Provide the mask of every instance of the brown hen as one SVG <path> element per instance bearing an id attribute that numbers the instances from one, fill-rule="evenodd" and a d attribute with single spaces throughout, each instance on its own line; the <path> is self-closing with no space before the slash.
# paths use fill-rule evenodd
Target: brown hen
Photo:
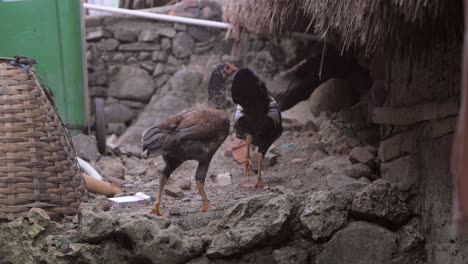
<path id="1" fill-rule="evenodd" d="M 216 65 L 212 72 L 208 86 L 208 101 L 204 106 L 188 109 L 167 119 L 159 124 L 144 131 L 142 136 L 143 150 L 147 150 L 148 157 L 155 157 L 162 155 L 166 165 L 162 171 L 159 190 L 152 211 L 155 215 L 162 215 L 161 206 L 161 197 L 166 183 L 173 171 L 182 164 L 185 160 L 195 160 L 199 162 L 195 176 L 197 187 L 200 193 L 202 200 L 202 211 L 208 211 L 209 207 L 209 203 L 204 188 L 205 179 L 212 157 L 228 135 L 230 126 L 229 119 L 224 109 L 227 104 L 226 94 L 224 84 L 226 79 L 238 69 L 229 64 Z"/>

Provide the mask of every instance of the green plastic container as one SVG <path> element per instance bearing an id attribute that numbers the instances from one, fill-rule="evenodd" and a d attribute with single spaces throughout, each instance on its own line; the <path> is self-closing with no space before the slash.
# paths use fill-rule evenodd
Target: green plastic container
<path id="1" fill-rule="evenodd" d="M 82 0 L 0 0 L 0 57 L 11 57 L 17 55 L 21 55 L 36 59 L 38 63 L 35 67 L 46 84 L 52 91 L 61 117 L 73 133 L 83 129 L 87 126 L 87 90 L 86 63 L 84 55 L 84 49 L 85 45 L 83 35 Z"/>

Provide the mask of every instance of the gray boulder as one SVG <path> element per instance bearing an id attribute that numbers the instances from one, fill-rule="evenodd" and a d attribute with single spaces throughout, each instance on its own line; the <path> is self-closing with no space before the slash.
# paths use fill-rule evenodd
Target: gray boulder
<path id="1" fill-rule="evenodd" d="M 127 99 L 145 102 L 149 101 L 155 90 L 155 85 L 151 77 L 148 72 L 142 69 L 132 66 L 123 66 L 117 74 L 115 78 L 111 83 L 108 95 L 117 98 Z"/>
<path id="2" fill-rule="evenodd" d="M 179 33 L 174 37 L 172 45 L 172 53 L 175 57 L 180 58 L 185 58 L 191 55 L 195 46 L 195 42 L 191 36 L 185 33 Z"/>
<path id="3" fill-rule="evenodd" d="M 333 193 L 325 191 L 318 191 L 309 195 L 306 202 L 304 210 L 300 216 L 300 221 L 303 227 L 304 227 L 314 240 L 329 238 L 333 233 L 344 225 L 347 217 L 346 202 L 338 199 Z"/>
<path id="4" fill-rule="evenodd" d="M 313 170 L 319 173 L 324 174 L 343 174 L 346 168 L 350 166 L 351 162 L 344 156 L 329 156 L 325 158 L 312 163 L 308 168 L 308 170 Z"/>
<path id="5" fill-rule="evenodd" d="M 116 123 L 126 123 L 134 118 L 135 114 L 132 109 L 127 106 L 127 105 L 119 103 L 116 103 L 105 106 L 104 111 L 106 119 L 107 122 Z"/>
<path id="6" fill-rule="evenodd" d="M 152 42 L 158 39 L 159 34 L 155 31 L 151 30 L 144 30 L 139 34 L 138 41 L 145 42 Z"/>
<path id="7" fill-rule="evenodd" d="M 124 165 L 119 162 L 116 161 L 116 160 L 105 157 L 104 158 L 100 160 L 97 164 L 97 168 L 103 177 L 109 178 L 113 177 L 123 179 L 125 174 L 126 169 Z"/>
<path id="8" fill-rule="evenodd" d="M 337 198 L 345 201 L 351 203 L 355 195 L 360 191 L 366 187 L 370 183 L 352 178 L 343 174 L 330 174 L 326 176 L 326 185 L 330 190 L 334 191 Z"/>
<path id="9" fill-rule="evenodd" d="M 387 181 L 378 179 L 356 194 L 352 204 L 352 212 L 366 219 L 379 219 L 389 221 L 398 224 L 403 222 L 410 217 L 410 212 L 405 202 L 400 199 L 398 189 Z"/>
<path id="10" fill-rule="evenodd" d="M 69 257 L 73 257 L 72 261 L 67 263 L 81 263 L 92 264 L 115 263 L 128 263 L 127 260 L 131 258 L 131 253 L 128 249 L 120 248 L 114 243 L 110 242 L 103 242 L 98 245 L 94 245 L 85 243 L 75 243 L 69 246 L 73 250 L 67 254 Z"/>
<path id="11" fill-rule="evenodd" d="M 344 168 L 343 173 L 348 176 L 353 178 L 358 179 L 364 177 L 369 177 L 372 175 L 372 171 L 367 165 L 360 163 L 356 163 L 358 164 L 353 164 L 348 166 Z"/>
<path id="12" fill-rule="evenodd" d="M 280 248 L 273 251 L 273 257 L 274 261 L 278 264 L 304 264 L 308 263 L 308 261 L 309 253 L 305 250 L 301 248 L 288 246 L 287 246 Z"/>
<path id="13" fill-rule="evenodd" d="M 260 244 L 268 244 L 273 238 L 277 242 L 281 240 L 281 233 L 291 216 L 294 205 L 294 197 L 292 193 L 288 191 L 277 190 L 276 192 L 270 192 L 240 200 L 237 204 L 227 210 L 222 218 L 213 229 L 211 234 L 212 242 L 207 249 L 206 255 L 210 258 L 217 258 L 235 255 L 247 251 Z"/>
<path id="14" fill-rule="evenodd" d="M 419 249 L 424 246 L 425 238 L 424 231 L 421 222 L 418 218 L 412 218 L 399 232 L 398 244 L 401 252 L 411 252 Z"/>
<path id="15" fill-rule="evenodd" d="M 330 120 L 325 120 L 321 125 L 319 130 L 320 142 L 325 149 L 326 149 L 328 153 L 344 155 L 348 155 L 353 148 L 362 145 L 358 139 L 354 128 L 345 124 Z"/>
<path id="16" fill-rule="evenodd" d="M 322 112 L 337 112 L 343 108 L 353 105 L 357 101 L 358 97 L 352 88 L 348 85 L 347 81 L 338 79 L 332 79 L 317 87 L 314 91 L 309 99 L 310 109 L 315 116 L 317 116 Z"/>
<path id="17" fill-rule="evenodd" d="M 396 235 L 392 232 L 382 227 L 372 224 L 364 222 L 353 222 L 346 228 L 337 232 L 329 242 L 324 245 L 324 249 L 318 257 L 317 264 L 341 264 L 345 263 L 362 264 L 377 264 L 390 263 L 392 256 L 397 251 Z"/>
<path id="18" fill-rule="evenodd" d="M 157 30 L 157 33 L 161 36 L 169 38 L 172 38 L 176 36 L 176 30 L 174 28 L 166 27 L 162 27 Z"/>
<path id="19" fill-rule="evenodd" d="M 116 50 L 119 45 L 119 41 L 115 39 L 103 39 L 97 44 L 97 48 L 102 51 L 111 51 Z"/>
<path id="20" fill-rule="evenodd" d="M 123 42 L 133 42 L 137 40 L 138 36 L 138 32 L 134 30 L 131 30 L 119 29 L 114 31 L 114 37 L 119 40 Z"/>
<path id="21" fill-rule="evenodd" d="M 356 147 L 352 149 L 349 155 L 350 161 L 354 163 L 358 163 L 369 164 L 374 159 L 376 155 L 372 153 L 370 149 L 365 147 Z"/>
<path id="22" fill-rule="evenodd" d="M 126 131 L 119 139 L 117 144 L 128 144 L 139 145 L 141 138 L 141 133 L 147 128 L 151 126 L 156 125 L 170 116 L 179 112 L 187 108 L 192 107 L 195 103 L 203 101 L 207 95 L 206 86 L 202 85 L 203 76 L 200 70 L 192 68 L 183 68 L 173 75 L 170 79 L 167 84 L 158 90 L 144 110 L 140 115 L 136 122 L 130 127 Z"/>
<path id="23" fill-rule="evenodd" d="M 307 103 L 305 101 L 300 103 L 299 103 L 292 108 L 284 112 L 282 112 L 282 117 L 283 125 L 284 129 L 289 129 L 300 128 L 304 127 L 307 123 L 311 123 L 314 124 L 315 120 L 315 118 L 313 114 L 309 111 L 307 107 Z"/>
<path id="24" fill-rule="evenodd" d="M 111 215 L 107 212 L 102 211 L 98 206 L 91 204 L 81 204 L 78 215 L 79 226 L 80 240 L 86 242 L 98 242 L 103 240 L 107 238 L 115 231 L 115 221 Z"/>
<path id="25" fill-rule="evenodd" d="M 61 257 L 65 254 L 57 249 L 59 248 L 66 250 L 68 249 L 69 240 L 64 239 L 60 234 L 66 232 L 63 228 L 55 222 L 51 220 L 43 209 L 33 208 L 23 217 L 18 218 L 10 222 L 0 224 L 0 263 L 21 263 L 25 264 L 48 263 L 53 263 L 64 264 L 70 262 Z"/>
<path id="26" fill-rule="evenodd" d="M 95 139 L 89 136 L 82 134 L 78 134 L 80 135 L 73 136 L 72 139 L 73 147 L 74 145 L 75 154 L 79 157 L 85 160 L 94 161 L 98 160 L 101 156 L 97 148 L 97 143 Z"/>
<path id="27" fill-rule="evenodd" d="M 145 263 L 157 263 L 174 264 L 185 263 L 193 258 L 202 254 L 205 246 L 205 240 L 199 237 L 190 237 L 186 235 L 178 228 L 172 225 L 166 228 L 159 226 L 155 217 L 149 216 L 147 217 L 139 217 L 134 219 L 130 219 L 123 223 L 119 231 L 129 239 L 128 242 L 132 244 L 135 257 Z"/>
<path id="28" fill-rule="evenodd" d="M 190 36 L 192 36 L 195 40 L 203 42 L 203 41 L 207 41 L 213 37 L 214 36 L 214 32 L 208 28 L 204 27 L 192 26 L 188 28 L 188 32 Z"/>

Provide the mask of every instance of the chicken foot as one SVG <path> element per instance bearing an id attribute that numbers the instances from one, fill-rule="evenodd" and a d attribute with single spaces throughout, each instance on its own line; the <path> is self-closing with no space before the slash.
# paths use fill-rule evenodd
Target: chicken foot
<path id="1" fill-rule="evenodd" d="M 260 152 L 258 152 L 257 155 L 258 163 L 258 167 L 257 182 L 253 185 L 246 185 L 246 187 L 257 188 L 263 188 L 267 187 L 266 185 L 262 183 L 261 179 L 262 175 L 262 171 L 264 156 L 264 154 Z"/>
<path id="2" fill-rule="evenodd" d="M 209 210 L 209 201 L 208 201 L 206 193 L 204 189 L 204 183 L 200 182 L 201 181 L 196 181 L 196 184 L 199 191 L 200 195 L 202 199 L 202 207 L 201 211 L 204 212 L 210 211 Z"/>
<path id="3" fill-rule="evenodd" d="M 161 202 L 162 194 L 164 190 L 164 188 L 167 182 L 169 177 L 163 175 L 160 180 L 160 184 L 158 193 L 157 193 L 155 202 L 152 208 L 152 209 L 151 213 L 159 216 L 163 216 L 163 211 L 162 211 L 160 206 Z"/>

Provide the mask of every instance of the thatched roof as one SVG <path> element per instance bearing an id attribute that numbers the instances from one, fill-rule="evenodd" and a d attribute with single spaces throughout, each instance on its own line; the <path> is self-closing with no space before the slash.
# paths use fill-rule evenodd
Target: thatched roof
<path id="1" fill-rule="evenodd" d="M 431 50 L 442 43 L 452 48 L 452 41 L 461 43 L 463 28 L 463 10 L 462 1 L 457 0 L 300 0 L 238 0 L 234 1 L 224 1 L 223 8 L 226 21 L 234 25 L 234 35 L 245 29 L 251 32 L 272 35 L 280 35 L 287 34 L 293 31 L 306 32 L 312 32 L 320 37 L 325 37 L 331 39 L 336 38 L 342 47 L 347 48 L 354 46 L 364 48 L 368 52 L 380 51 L 389 52 L 397 51 L 412 55 Z"/>

